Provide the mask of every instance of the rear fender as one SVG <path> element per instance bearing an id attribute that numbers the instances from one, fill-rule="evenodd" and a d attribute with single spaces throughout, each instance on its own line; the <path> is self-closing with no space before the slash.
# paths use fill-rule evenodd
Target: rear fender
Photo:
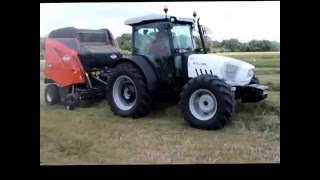
<path id="1" fill-rule="evenodd" d="M 150 93 L 155 93 L 157 89 L 159 86 L 159 77 L 157 74 L 155 69 L 145 56 L 127 56 L 117 60 L 114 65 L 115 66 L 122 63 L 126 62 L 130 62 L 131 63 L 141 70 L 147 82 Z"/>

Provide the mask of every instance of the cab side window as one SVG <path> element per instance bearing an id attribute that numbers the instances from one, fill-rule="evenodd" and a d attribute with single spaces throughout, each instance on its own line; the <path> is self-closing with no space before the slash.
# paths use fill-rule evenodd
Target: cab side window
<path id="1" fill-rule="evenodd" d="M 155 34 L 156 36 L 157 29 L 153 28 L 142 28 L 144 27 L 140 28 L 135 32 L 135 46 L 136 54 L 143 55 L 148 55 L 149 47 L 151 42 L 155 39 Z"/>

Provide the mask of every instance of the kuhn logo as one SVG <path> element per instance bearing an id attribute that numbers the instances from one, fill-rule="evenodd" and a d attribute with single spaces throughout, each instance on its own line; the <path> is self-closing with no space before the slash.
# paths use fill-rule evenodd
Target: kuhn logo
<path id="1" fill-rule="evenodd" d="M 64 55 L 62 59 L 67 62 L 68 61 L 70 60 L 70 56 L 66 55 Z"/>
<path id="2" fill-rule="evenodd" d="M 113 54 L 109 57 L 112 59 L 116 59 L 117 57 L 117 55 Z"/>

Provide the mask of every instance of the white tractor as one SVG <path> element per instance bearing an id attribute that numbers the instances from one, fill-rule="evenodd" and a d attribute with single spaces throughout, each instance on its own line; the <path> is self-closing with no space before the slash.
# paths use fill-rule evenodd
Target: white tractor
<path id="1" fill-rule="evenodd" d="M 230 123 L 235 110 L 236 100 L 240 100 L 243 102 L 259 102 L 266 98 L 268 87 L 260 84 L 255 75 L 254 66 L 246 62 L 232 58 L 212 54 L 208 54 L 208 50 L 205 46 L 204 33 L 205 35 L 205 28 L 199 24 L 199 17 L 196 24 L 196 12 L 193 13 L 194 18 L 179 17 L 167 15 L 167 8 L 164 8 L 165 13 L 148 15 L 129 19 L 124 22 L 132 27 L 132 56 L 125 56 L 117 60 L 110 66 L 111 70 L 107 82 L 107 95 L 109 104 L 114 114 L 123 117 L 129 117 L 136 118 L 148 115 L 152 108 L 152 103 L 155 97 L 160 96 L 164 93 L 175 95 L 180 98 L 181 107 L 184 118 L 192 127 L 203 129 L 212 129 L 216 130 L 222 128 L 226 123 Z M 201 42 L 201 47 L 197 47 L 196 41 Z M 195 32 L 199 33 L 200 39 L 195 37 Z"/>

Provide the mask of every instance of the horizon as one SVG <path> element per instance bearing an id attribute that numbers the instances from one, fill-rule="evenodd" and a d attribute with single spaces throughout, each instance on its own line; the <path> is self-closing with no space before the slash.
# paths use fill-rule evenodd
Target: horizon
<path id="1" fill-rule="evenodd" d="M 116 38 L 125 33 L 131 33 L 131 27 L 124 24 L 124 20 L 134 17 L 155 13 L 164 13 L 163 10 L 164 5 L 168 5 L 168 14 L 193 18 L 191 13 L 195 10 L 200 18 L 200 23 L 210 29 L 213 35 L 213 41 L 219 41 L 232 39 L 237 39 L 243 43 L 253 40 L 266 40 L 280 42 L 280 1 L 264 1 L 256 2 L 251 2 L 149 2 L 119 3 L 40 3 L 40 37 L 46 37 L 52 30 L 64 27 L 75 27 L 81 29 L 96 29 L 105 28 L 109 29 Z M 142 5 L 144 7 L 144 11 L 139 10 Z"/>

